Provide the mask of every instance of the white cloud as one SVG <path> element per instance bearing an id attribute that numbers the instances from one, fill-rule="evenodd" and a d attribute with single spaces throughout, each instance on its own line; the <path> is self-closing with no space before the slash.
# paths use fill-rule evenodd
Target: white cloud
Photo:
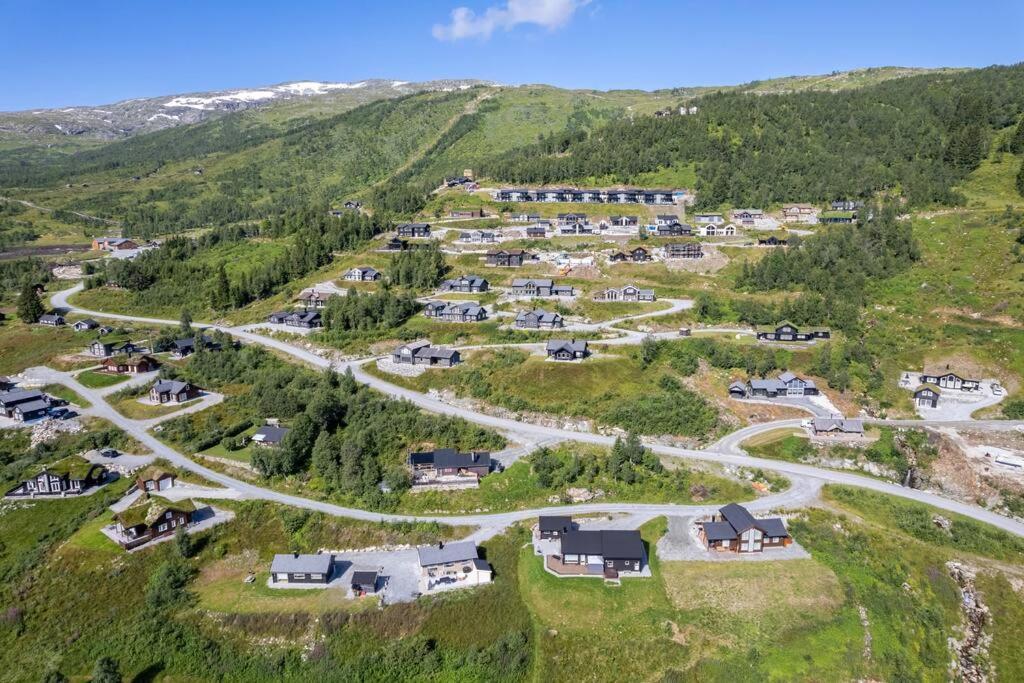
<path id="1" fill-rule="evenodd" d="M 450 41 L 472 38 L 488 39 L 497 29 L 509 30 L 520 24 L 533 24 L 549 30 L 554 30 L 567 24 L 577 10 L 591 0 L 507 0 L 505 6 L 493 6 L 486 9 L 482 14 L 478 14 L 468 7 L 457 7 L 451 13 L 451 21 L 447 24 L 434 24 L 432 31 L 433 35 L 437 40 Z"/>

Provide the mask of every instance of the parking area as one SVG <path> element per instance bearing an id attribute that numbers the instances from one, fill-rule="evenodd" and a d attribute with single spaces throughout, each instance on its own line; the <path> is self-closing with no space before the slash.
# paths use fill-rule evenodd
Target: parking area
<path id="1" fill-rule="evenodd" d="M 379 591 L 385 604 L 414 601 L 420 594 L 420 570 L 417 549 L 408 549 L 385 551 L 371 551 L 335 554 L 335 563 L 345 568 L 339 578 L 341 585 L 347 589 L 351 581 L 351 573 L 357 569 L 368 568 L 380 568 L 380 585 L 384 586 Z"/>
<path id="2" fill-rule="evenodd" d="M 923 418 L 933 420 L 972 420 L 972 414 L 980 409 L 1000 403 L 1007 393 L 996 380 L 984 379 L 977 390 L 965 391 L 941 387 L 938 405 L 934 408 L 917 405 L 915 410 Z M 921 374 L 916 372 L 903 372 L 898 383 L 901 388 L 912 392 L 921 385 Z"/>
<path id="3" fill-rule="evenodd" d="M 745 553 L 708 551 L 698 536 L 697 517 L 681 517 L 669 516 L 668 521 L 668 530 L 659 541 L 657 545 L 657 556 L 664 561 L 701 561 L 724 562 L 737 561 L 746 562 L 769 561 L 810 558 L 810 554 L 795 541 L 788 547 L 767 549 L 762 552 Z"/>

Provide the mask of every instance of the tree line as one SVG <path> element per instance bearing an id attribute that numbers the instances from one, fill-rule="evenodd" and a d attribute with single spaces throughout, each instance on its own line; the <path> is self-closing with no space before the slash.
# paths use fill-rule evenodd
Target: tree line
<path id="1" fill-rule="evenodd" d="M 869 198 L 879 192 L 900 193 L 914 206 L 960 201 L 952 186 L 980 164 L 995 132 L 1015 123 L 1024 109 L 1024 65 L 997 67 L 950 75 L 925 75 L 895 80 L 857 90 L 761 95 L 732 92 L 710 94 L 697 100 L 698 114 L 660 118 L 640 117 L 615 121 L 590 133 L 577 129 L 554 133 L 480 164 L 482 174 L 505 182 L 531 184 L 586 181 L 597 176 L 618 183 L 635 183 L 641 174 L 665 168 L 697 165 L 698 208 L 718 207 L 723 204 L 764 206 L 787 201 L 825 201 L 838 198 Z"/>
<path id="2" fill-rule="evenodd" d="M 353 212 L 337 217 L 330 216 L 326 210 L 305 207 L 287 211 L 256 226 L 229 226 L 215 229 L 196 237 L 177 236 L 168 239 L 159 248 L 144 252 L 136 260 L 110 259 L 88 269 L 87 288 L 113 284 L 135 293 L 149 305 L 207 305 L 218 312 L 242 307 L 256 300 L 268 297 L 293 280 L 306 275 L 331 262 L 334 252 L 351 250 L 381 232 L 384 226 L 369 216 Z M 290 238 L 291 243 L 280 255 L 229 275 L 226 262 L 208 256 L 218 248 L 241 243 L 261 237 Z"/>

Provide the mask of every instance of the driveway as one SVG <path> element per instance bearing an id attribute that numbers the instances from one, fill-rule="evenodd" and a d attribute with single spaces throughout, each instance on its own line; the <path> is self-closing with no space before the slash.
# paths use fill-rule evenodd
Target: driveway
<path id="1" fill-rule="evenodd" d="M 697 523 L 700 518 L 692 517 L 668 517 L 668 529 L 657 544 L 657 555 L 659 559 L 667 561 L 697 561 L 720 562 L 740 561 L 749 562 L 811 558 L 810 554 L 795 542 L 784 548 L 773 548 L 757 553 L 709 552 L 699 538 L 697 531 Z"/>
<path id="2" fill-rule="evenodd" d="M 356 569 L 371 568 L 379 568 L 384 588 L 380 592 L 385 603 L 407 602 L 417 599 L 420 590 L 419 585 L 420 568 L 416 548 L 390 551 L 377 551 L 334 554 L 336 564 L 341 563 L 345 568 L 341 576 L 344 587 L 350 585 L 351 575 Z"/>

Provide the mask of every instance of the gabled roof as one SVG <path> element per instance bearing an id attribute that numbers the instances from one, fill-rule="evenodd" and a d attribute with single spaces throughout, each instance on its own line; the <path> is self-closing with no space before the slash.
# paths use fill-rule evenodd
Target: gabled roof
<path id="1" fill-rule="evenodd" d="M 554 353 L 565 350 L 574 353 L 586 352 L 588 344 L 583 340 L 549 340 L 546 345 L 546 351 L 549 353 Z"/>
<path id="2" fill-rule="evenodd" d="M 25 413 L 34 412 L 42 410 L 47 410 L 50 406 L 47 401 L 40 399 L 30 401 L 22 402 L 16 405 L 15 410 L 20 413 Z"/>
<path id="3" fill-rule="evenodd" d="M 160 380 L 153 384 L 153 389 L 160 393 L 168 392 L 174 394 L 180 393 L 185 390 L 190 386 L 189 383 L 177 380 Z"/>
<path id="4" fill-rule="evenodd" d="M 711 541 L 732 540 L 736 539 L 743 533 L 753 528 L 760 530 L 764 535 L 772 537 L 789 537 L 783 521 L 779 518 L 756 519 L 743 506 L 733 503 L 720 508 L 719 512 L 724 521 L 703 522 L 702 527 L 707 538 Z"/>
<path id="5" fill-rule="evenodd" d="M 561 550 L 563 554 L 576 554 L 599 555 L 606 559 L 642 559 L 644 555 L 644 546 L 639 530 L 570 530 L 561 535 Z"/>
<path id="6" fill-rule="evenodd" d="M 43 468 L 42 471 L 62 476 L 66 475 L 71 479 L 83 480 L 87 478 L 92 470 L 97 467 L 103 467 L 94 464 L 80 456 L 73 455 L 64 458 Z"/>
<path id="7" fill-rule="evenodd" d="M 27 402 L 31 401 L 42 400 L 44 396 L 43 393 L 37 390 L 23 389 L 14 389 L 4 392 L 0 392 L 0 405 L 8 405 Z"/>
<path id="8" fill-rule="evenodd" d="M 113 516 L 125 527 L 128 528 L 142 524 L 151 525 L 166 511 L 194 512 L 196 508 L 195 504 L 190 500 L 171 502 L 159 497 L 150 495 L 143 495 L 127 508 Z"/>
<path id="9" fill-rule="evenodd" d="M 167 478 L 172 478 L 176 476 L 172 473 L 155 465 L 150 465 L 135 474 L 134 477 L 136 480 L 149 481 L 156 481 Z"/>
<path id="10" fill-rule="evenodd" d="M 252 437 L 254 441 L 266 443 L 278 443 L 282 442 L 285 436 L 290 432 L 290 428 L 270 425 L 264 425 L 255 432 Z"/>
<path id="11" fill-rule="evenodd" d="M 739 534 L 747 530 L 756 526 L 756 519 L 743 507 L 735 503 L 731 503 L 719 509 L 719 511 L 722 516 L 735 530 Z"/>
<path id="12" fill-rule="evenodd" d="M 332 554 L 295 554 L 276 554 L 271 565 L 271 573 L 312 573 L 329 575 L 333 560 Z"/>
<path id="13" fill-rule="evenodd" d="M 429 340 L 415 340 L 417 341 L 410 342 L 399 347 L 395 351 L 400 351 L 404 349 L 414 352 L 419 349 L 426 347 L 429 347 L 430 344 Z"/>
<path id="14" fill-rule="evenodd" d="M 864 430 L 863 427 L 863 421 L 859 419 L 833 418 L 828 418 L 814 417 L 812 422 L 814 431 L 836 431 L 844 433 L 862 434 Z"/>
<path id="15" fill-rule="evenodd" d="M 490 453 L 485 451 L 461 453 L 451 447 L 432 451 L 410 453 L 409 458 L 410 464 L 428 464 L 440 469 L 474 467 L 490 467 L 491 463 Z"/>
<path id="16" fill-rule="evenodd" d="M 476 560 L 479 556 L 477 546 L 473 541 L 460 541 L 451 543 L 426 546 L 417 548 L 419 562 L 422 567 L 434 565 Z"/>
<path id="17" fill-rule="evenodd" d="M 534 287 L 547 287 L 549 288 L 553 286 L 553 280 L 549 279 L 516 278 L 512 282 L 512 287 L 526 287 L 532 284 Z"/>

